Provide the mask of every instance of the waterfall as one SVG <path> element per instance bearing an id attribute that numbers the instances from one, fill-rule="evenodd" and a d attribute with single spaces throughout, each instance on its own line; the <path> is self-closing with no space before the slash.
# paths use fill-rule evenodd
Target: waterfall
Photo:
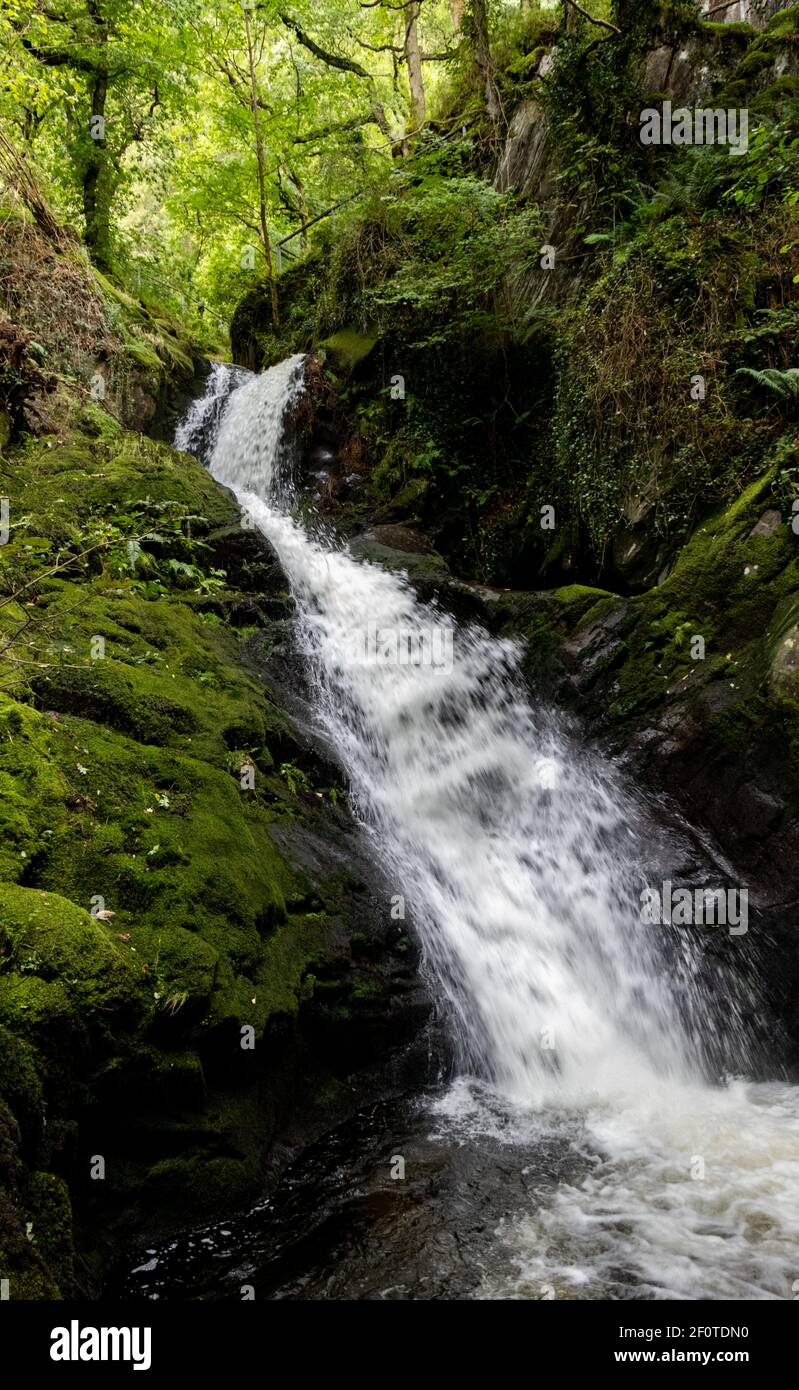
<path id="1" fill-rule="evenodd" d="M 457 1047 L 459 1076 L 440 1105 L 441 1117 L 479 1127 L 483 1093 L 499 1097 L 521 1126 L 535 1116 L 579 1115 L 596 1167 L 580 1187 L 563 1187 L 549 1204 L 517 1218 L 496 1236 L 508 1244 L 507 1277 L 485 1296 L 539 1297 L 544 1284 L 566 1297 L 612 1297 L 613 1271 L 622 1263 L 656 1297 L 792 1298 L 793 1242 L 799 1232 L 795 1186 L 799 1173 L 799 1104 L 791 1087 L 717 1083 L 712 1069 L 711 1008 L 697 981 L 687 933 L 680 951 L 664 952 L 664 928 L 641 921 L 640 903 L 656 833 L 645 806 L 614 768 L 579 745 L 551 710 L 532 708 L 518 674 L 519 651 L 478 627 L 458 626 L 435 604 L 420 602 L 405 577 L 358 560 L 321 531 L 311 534 L 291 516 L 284 415 L 303 390 L 303 358 L 297 355 L 256 377 L 220 365 L 179 432 L 177 443 L 200 454 L 276 549 L 296 604 L 297 639 L 307 664 L 318 721 L 349 776 L 352 802 L 384 867 L 396 902 L 404 902 L 421 939 L 426 969 L 446 1007 Z M 740 1027 L 735 1001 L 724 1001 L 727 1029 Z"/>

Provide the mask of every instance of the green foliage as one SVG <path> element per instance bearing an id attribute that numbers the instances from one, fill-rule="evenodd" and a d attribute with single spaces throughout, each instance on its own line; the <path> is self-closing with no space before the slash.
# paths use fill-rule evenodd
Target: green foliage
<path id="1" fill-rule="evenodd" d="M 557 47 L 552 68 L 542 84 L 543 99 L 559 155 L 560 175 L 564 193 L 573 195 L 591 216 L 599 210 L 625 212 L 637 186 L 637 174 L 641 164 L 641 150 L 629 137 L 629 113 L 641 107 L 640 74 L 640 46 L 628 34 L 622 43 L 607 35 L 598 43 L 593 27 L 583 23 L 574 39 Z"/>
<path id="2" fill-rule="evenodd" d="M 790 368 L 784 371 L 774 368 L 768 368 L 759 370 L 746 367 L 738 369 L 737 375 L 746 376 L 752 380 L 760 387 L 782 400 L 789 401 L 799 400 L 799 368 Z"/>
<path id="3" fill-rule="evenodd" d="M 420 177 L 407 176 L 407 188 L 383 208 L 382 240 L 385 258 L 383 274 L 378 263 L 363 291 L 362 312 L 383 330 L 394 331 L 414 343 L 414 348 L 440 347 L 476 334 L 508 332 L 513 330 L 516 306 L 505 290 L 509 274 L 522 275 L 537 258 L 542 228 L 536 209 L 519 207 L 512 196 L 500 194 L 488 184 L 475 178 L 444 178 L 436 173 Z"/>
<path id="4" fill-rule="evenodd" d="M 21 148 L 40 167 L 58 214 L 84 231 L 97 264 L 112 267 L 140 295 L 200 329 L 211 319 L 218 335 L 227 314 L 265 269 L 265 250 L 258 211 L 258 177 L 247 48 L 247 21 L 253 38 L 259 120 L 265 153 L 266 213 L 270 236 L 277 241 L 385 175 L 411 121 L 403 51 L 404 15 L 382 4 L 342 15 L 340 0 L 303 1 L 282 11 L 261 4 L 244 13 L 238 0 L 143 1 L 132 8 L 125 0 L 68 0 L 54 12 L 39 0 L 8 0 L 0 17 L 0 34 L 7 57 L 0 72 L 0 112 Z M 456 57 L 461 49 L 445 0 L 428 0 L 419 19 L 421 48 Z M 428 104 L 431 109 L 449 61 L 423 63 Z M 305 249 L 305 235 L 284 247 L 284 269 Z M 92 115 L 106 121 L 98 138 L 92 138 Z"/>
<path id="5" fill-rule="evenodd" d="M 284 762 L 280 767 L 280 774 L 285 781 L 292 795 L 296 795 L 299 792 L 309 792 L 310 786 L 307 775 L 299 768 L 292 763 Z"/>
<path id="6" fill-rule="evenodd" d="M 799 136 L 796 132 L 796 116 L 773 123 L 762 123 L 751 133 L 748 153 L 737 176 L 727 191 L 725 196 L 739 206 L 750 209 L 760 206 L 767 196 L 780 196 L 789 207 L 799 205 Z"/>

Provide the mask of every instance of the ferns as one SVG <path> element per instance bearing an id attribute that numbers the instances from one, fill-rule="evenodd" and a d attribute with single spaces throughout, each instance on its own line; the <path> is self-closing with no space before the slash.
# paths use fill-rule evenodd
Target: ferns
<path id="1" fill-rule="evenodd" d="M 782 400 L 789 401 L 799 400 L 799 368 L 795 367 L 782 370 L 776 368 L 756 369 L 745 367 L 737 370 L 735 376 L 747 376 L 757 385 L 769 391 Z"/>

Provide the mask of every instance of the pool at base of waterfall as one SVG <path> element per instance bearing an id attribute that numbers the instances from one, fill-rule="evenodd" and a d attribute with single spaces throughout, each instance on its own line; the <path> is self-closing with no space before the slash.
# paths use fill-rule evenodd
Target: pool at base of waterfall
<path id="1" fill-rule="evenodd" d="M 796 1189 L 799 1116 L 795 1087 L 731 1084 L 713 1091 L 672 1097 L 662 1106 L 652 1097 L 648 1115 L 639 1097 L 568 1113 L 554 1106 L 533 1112 L 507 1103 L 482 1083 L 461 1078 L 444 1089 L 379 1102 L 327 1135 L 288 1168 L 270 1198 L 250 1209 L 141 1251 L 135 1267 L 116 1271 L 105 1296 L 135 1299 L 324 1300 L 782 1300 L 794 1298 L 797 1237 Z"/>
<path id="2" fill-rule="evenodd" d="M 155 1299 L 362 1300 L 479 1299 L 488 1280 L 502 1278 L 508 1255 L 497 1235 L 502 1226 L 553 1193 L 560 1181 L 578 1180 L 587 1163 L 580 1151 L 580 1124 L 541 1122 L 506 1108 L 479 1084 L 457 1083 L 448 1090 L 382 1101 L 368 1108 L 312 1146 L 287 1170 L 269 1200 L 226 1221 L 217 1222 L 143 1252 L 134 1270 L 119 1270 L 107 1291 L 107 1297 Z M 523 1296 L 547 1297 L 545 1290 Z"/>

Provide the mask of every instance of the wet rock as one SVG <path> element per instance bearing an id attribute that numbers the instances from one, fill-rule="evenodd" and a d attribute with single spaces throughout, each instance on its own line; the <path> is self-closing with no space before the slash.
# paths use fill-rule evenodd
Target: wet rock
<path id="1" fill-rule="evenodd" d="M 350 549 L 355 556 L 380 565 L 391 571 L 405 571 L 413 581 L 443 577 L 449 573 L 447 563 L 424 537 L 405 527 L 388 525 L 377 527 L 353 538 L 350 542 Z"/>

